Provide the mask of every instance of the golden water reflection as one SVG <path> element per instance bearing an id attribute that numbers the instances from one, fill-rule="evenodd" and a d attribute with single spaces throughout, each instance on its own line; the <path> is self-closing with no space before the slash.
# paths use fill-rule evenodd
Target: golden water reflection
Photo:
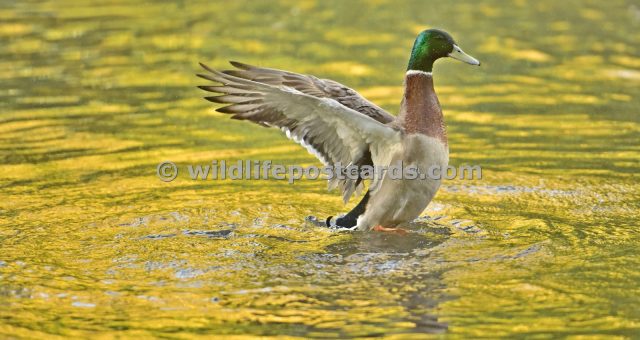
<path id="1" fill-rule="evenodd" d="M 239 334 L 320 337 L 375 336 L 418 337 L 430 333 L 469 337 L 559 336 L 605 334 L 635 337 L 640 331 L 640 261 L 638 256 L 639 148 L 640 17 L 633 1 L 517 1 L 508 7 L 498 1 L 423 1 L 299 2 L 245 2 L 178 1 L 171 3 L 44 1 L 0 4 L 0 153 L 2 172 L 0 187 L 0 335 L 33 338 L 60 336 L 190 337 Z M 276 132 L 215 115 L 196 89 L 199 60 L 224 68 L 229 59 L 313 74 L 346 83 L 394 113 L 398 107 L 404 68 L 415 33 L 432 25 L 449 30 L 463 48 L 483 62 L 481 69 L 443 60 L 435 66 L 436 85 L 448 122 L 452 163 L 482 164 L 483 181 L 448 181 L 409 236 L 334 233 L 304 221 L 307 215 L 323 217 L 347 210 L 336 193 L 328 193 L 320 181 L 301 181 L 292 186 L 278 181 L 192 181 L 182 177 L 168 184 L 155 178 L 156 164 L 167 159 L 180 164 L 205 164 L 213 160 L 261 159 L 283 164 L 318 164 L 311 156 Z"/>

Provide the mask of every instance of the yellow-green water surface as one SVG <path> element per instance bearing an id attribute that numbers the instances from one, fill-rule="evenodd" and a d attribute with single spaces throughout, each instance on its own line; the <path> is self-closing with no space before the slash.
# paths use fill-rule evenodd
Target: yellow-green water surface
<path id="1" fill-rule="evenodd" d="M 387 336 L 404 339 L 432 333 L 460 337 L 549 337 L 609 335 L 640 338 L 640 233 L 638 224 L 640 153 L 640 4 L 636 1 L 349 1 L 82 1 L 50 1 L 0 1 L 0 338 L 117 337 L 185 338 L 230 335 L 282 335 L 305 337 Z M 483 180 L 448 180 L 409 236 L 333 232 L 304 221 L 308 215 L 322 217 L 348 211 L 358 200 L 343 206 L 338 192 L 327 192 L 324 181 L 193 181 L 184 175 L 167 184 L 156 177 L 156 164 L 168 159 L 182 166 L 237 159 L 269 160 L 280 164 L 319 165 L 317 160 L 278 132 L 216 114 L 196 87 L 199 60 L 221 69 L 229 59 L 307 73 L 344 82 L 393 113 L 398 110 L 408 53 L 417 32 L 430 26 L 448 29 L 464 50 L 482 61 L 480 69 L 451 60 L 436 62 L 434 78 L 448 125 L 452 164 L 477 164 L 483 166 Z"/>

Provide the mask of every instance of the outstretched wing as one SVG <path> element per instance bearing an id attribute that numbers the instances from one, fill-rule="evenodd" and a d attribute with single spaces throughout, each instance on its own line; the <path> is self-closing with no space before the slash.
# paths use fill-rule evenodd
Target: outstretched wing
<path id="1" fill-rule="evenodd" d="M 326 79 L 320 79 L 316 77 L 282 70 L 258 67 L 238 62 L 233 61 L 229 62 L 238 69 L 234 70 L 227 70 L 222 72 L 237 77 L 262 83 L 277 86 L 287 86 L 308 95 L 320 98 L 330 98 L 349 108 L 359 112 L 385 124 L 393 121 L 395 117 L 376 105 L 367 100 L 354 90 L 342 84 L 332 80 Z"/>
<path id="2" fill-rule="evenodd" d="M 275 86 L 241 78 L 228 74 L 213 70 L 201 64 L 209 72 L 197 75 L 203 78 L 221 84 L 220 86 L 199 86 L 204 90 L 221 94 L 217 96 L 205 97 L 209 101 L 229 105 L 216 109 L 222 113 L 231 114 L 233 119 L 246 120 L 265 126 L 276 127 L 284 131 L 288 137 L 303 145 L 326 165 L 334 166 L 339 163 L 345 167 L 352 164 L 357 165 L 369 156 L 374 160 L 387 157 L 382 155 L 385 145 L 398 140 L 399 132 L 391 127 L 338 103 L 332 99 L 315 97 L 285 86 Z M 335 177 L 329 184 L 331 189 L 340 185 L 345 203 L 362 181 L 346 178 L 342 179 Z"/>

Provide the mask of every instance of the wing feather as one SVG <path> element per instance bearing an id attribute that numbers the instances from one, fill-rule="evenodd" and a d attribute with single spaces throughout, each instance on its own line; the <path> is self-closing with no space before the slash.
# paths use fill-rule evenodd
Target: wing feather
<path id="1" fill-rule="evenodd" d="M 328 79 L 320 79 L 314 76 L 301 74 L 277 69 L 259 67 L 234 61 L 229 63 L 238 69 L 222 71 L 225 73 L 237 77 L 275 86 L 286 86 L 309 95 L 320 98 L 330 98 L 349 108 L 368 116 L 382 123 L 386 124 L 393 121 L 395 117 L 376 105 L 367 100 L 354 90 L 338 82 Z"/>
<path id="2" fill-rule="evenodd" d="M 204 97 L 209 101 L 227 105 L 217 109 L 218 112 L 230 114 L 233 119 L 248 120 L 264 126 L 276 127 L 285 132 L 287 136 L 302 145 L 326 165 L 334 166 L 340 164 L 344 167 L 351 165 L 362 165 L 363 160 L 378 159 L 377 154 L 383 152 L 387 144 L 398 140 L 400 132 L 369 116 L 345 106 L 330 98 L 324 97 L 320 98 L 281 84 L 276 86 L 239 77 L 230 72 L 220 72 L 202 65 L 207 73 L 197 75 L 205 79 L 221 84 L 221 86 L 199 86 L 204 90 L 222 94 L 217 96 Z M 340 178 L 334 177 L 329 183 L 329 188 L 340 187 L 345 203 L 362 184 L 360 179 Z"/>

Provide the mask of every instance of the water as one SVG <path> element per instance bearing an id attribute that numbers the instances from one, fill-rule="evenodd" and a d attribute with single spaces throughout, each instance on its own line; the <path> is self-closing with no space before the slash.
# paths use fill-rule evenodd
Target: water
<path id="1" fill-rule="evenodd" d="M 173 337 L 244 334 L 330 337 L 443 334 L 460 337 L 540 337 L 582 335 L 640 336 L 639 183 L 640 5 L 632 1 L 545 1 L 504 3 L 496 1 L 321 2 L 214 2 L 210 1 L 148 2 L 5 1 L 0 4 L 0 169 L 0 337 L 90 336 Z M 231 120 L 213 112 L 196 87 L 199 60 L 221 69 L 229 59 L 313 74 L 346 83 L 392 112 L 397 112 L 404 69 L 415 34 L 425 27 L 442 27 L 451 32 L 462 48 L 483 62 L 480 69 L 453 61 L 439 61 L 435 67 L 436 88 L 448 123 L 452 164 L 481 164 L 484 178 L 479 181 L 448 180 L 409 236 L 332 232 L 304 221 L 308 215 L 323 217 L 346 211 L 337 192 L 328 193 L 322 181 L 192 181 L 183 176 L 168 184 L 155 177 L 156 164 L 167 159 L 180 165 L 252 159 L 303 165 L 319 164 L 312 156 L 274 131 Z"/>

